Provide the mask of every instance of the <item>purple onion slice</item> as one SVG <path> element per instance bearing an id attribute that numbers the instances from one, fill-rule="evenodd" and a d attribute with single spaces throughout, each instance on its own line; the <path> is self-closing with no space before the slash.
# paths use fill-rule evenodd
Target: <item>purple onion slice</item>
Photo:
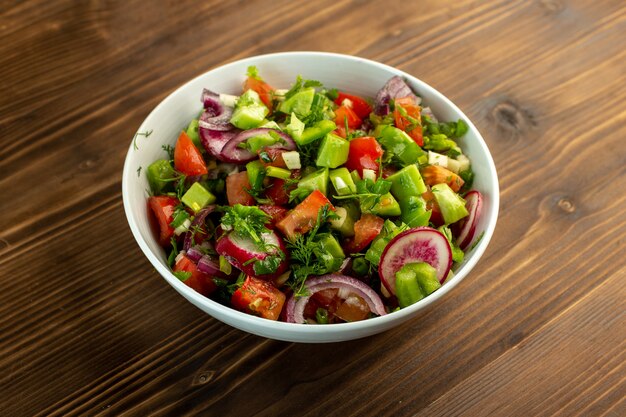
<path id="1" fill-rule="evenodd" d="M 193 241 L 193 230 L 195 226 L 202 227 L 205 221 L 207 216 L 215 209 L 215 205 L 210 205 L 197 212 L 190 226 L 189 231 L 185 232 L 184 239 L 183 250 L 187 251 L 191 248 Z"/>
<path id="2" fill-rule="evenodd" d="M 208 255 L 203 255 L 199 260 L 197 264 L 198 270 L 202 272 L 212 276 L 221 278 L 226 277 L 226 274 L 221 271 L 219 267 L 219 262 L 215 258 Z"/>
<path id="3" fill-rule="evenodd" d="M 264 135 L 274 131 L 282 140 L 266 148 L 285 149 L 291 151 L 296 149 L 296 145 L 292 138 L 287 134 L 274 129 L 264 128 L 256 128 L 254 129 L 246 130 L 239 133 L 233 138 L 225 144 L 221 151 L 221 160 L 234 163 L 246 163 L 257 158 L 257 155 L 246 149 L 240 147 L 239 145 L 249 139 L 255 136 Z"/>
<path id="4" fill-rule="evenodd" d="M 389 113 L 389 100 L 406 97 L 413 97 L 418 105 L 422 100 L 414 94 L 412 90 L 400 76 L 395 76 L 390 79 L 387 82 L 377 93 L 374 103 L 374 113 L 380 116 L 383 116 Z"/>
<path id="5" fill-rule="evenodd" d="M 211 130 L 200 127 L 199 131 L 201 142 L 207 152 L 216 158 L 223 161 L 221 152 L 225 145 L 241 131 L 237 129 L 226 131 Z"/>
<path id="6" fill-rule="evenodd" d="M 234 129 L 234 127 L 230 122 L 233 111 L 233 107 L 224 106 L 219 99 L 219 95 L 207 89 L 204 89 L 202 95 L 201 102 L 202 100 L 205 110 L 199 120 L 199 127 L 205 129 L 221 131 L 228 131 Z"/>
<path id="7" fill-rule="evenodd" d="M 330 274 L 309 279 L 304 283 L 309 295 L 302 297 L 291 296 L 285 307 L 286 321 L 294 323 L 305 323 L 306 321 L 303 314 L 306 306 L 311 296 L 317 292 L 324 290 L 337 288 L 342 291 L 356 294 L 364 300 L 369 307 L 371 312 L 381 316 L 387 314 L 383 302 L 375 291 L 366 284 L 359 280 L 345 275 Z"/>

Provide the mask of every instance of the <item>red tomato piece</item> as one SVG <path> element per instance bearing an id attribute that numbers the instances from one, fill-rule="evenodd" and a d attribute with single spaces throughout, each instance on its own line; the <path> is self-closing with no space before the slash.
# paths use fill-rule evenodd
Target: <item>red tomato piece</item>
<path id="1" fill-rule="evenodd" d="M 235 204 L 250 205 L 255 205 L 255 200 L 246 190 L 251 190 L 251 185 L 249 181 L 247 172 L 243 171 L 235 174 L 229 175 L 226 179 L 226 192 L 229 205 L 234 206 Z"/>
<path id="2" fill-rule="evenodd" d="M 177 198 L 166 196 L 153 196 L 148 199 L 148 204 L 158 223 L 159 231 L 159 243 L 165 247 L 169 245 L 171 237 L 174 235 L 174 229 L 169 225 L 173 220 L 173 214 L 176 207 L 181 203 Z"/>
<path id="3" fill-rule="evenodd" d="M 358 253 L 365 249 L 382 231 L 384 220 L 381 218 L 372 214 L 367 213 L 362 215 L 360 219 L 354 224 L 355 236 L 347 240 L 344 245 L 347 253 Z"/>
<path id="4" fill-rule="evenodd" d="M 351 108 L 354 112 L 359 118 L 363 119 L 369 116 L 372 111 L 372 107 L 366 100 L 361 97 L 354 95 L 348 94 L 343 92 L 339 92 L 337 98 L 334 102 L 338 105 L 343 106 L 344 100 L 348 99 L 351 103 Z"/>
<path id="5" fill-rule="evenodd" d="M 174 159 L 175 169 L 185 175 L 190 176 L 203 175 L 208 173 L 207 167 L 202 155 L 185 132 L 183 131 L 180 135 L 175 146 Z"/>
<path id="6" fill-rule="evenodd" d="M 273 109 L 273 94 L 274 89 L 270 85 L 263 81 L 257 78 L 252 77 L 248 77 L 245 82 L 243 88 L 244 92 L 250 89 L 258 93 L 263 103 L 267 106 L 271 113 Z"/>
<path id="7" fill-rule="evenodd" d="M 246 313 L 272 320 L 277 320 L 281 312 L 286 298 L 285 295 L 270 282 L 252 277 L 247 276 L 241 287 L 234 292 L 231 301 L 233 307 Z"/>
<path id="8" fill-rule="evenodd" d="M 371 169 L 378 172 L 379 166 L 378 160 L 383 154 L 383 149 L 374 137 L 360 137 L 350 140 L 350 146 L 348 160 L 345 165 L 350 170 L 357 170 L 362 177 L 363 169 Z"/>
<path id="9" fill-rule="evenodd" d="M 271 217 L 271 225 L 273 226 L 285 217 L 288 211 L 288 209 L 284 207 L 276 205 L 260 205 L 259 208 Z"/>
<path id="10" fill-rule="evenodd" d="M 323 193 L 318 190 L 315 190 L 285 216 L 276 226 L 287 238 L 292 238 L 299 234 L 303 234 L 311 230 L 316 223 L 319 210 L 327 203 L 334 212 L 333 206 Z"/>
<path id="11" fill-rule="evenodd" d="M 430 186 L 442 183 L 448 184 L 452 190 L 458 193 L 465 181 L 458 175 L 447 169 L 437 165 L 429 165 L 420 170 L 425 183 Z"/>
<path id="12" fill-rule="evenodd" d="M 265 194 L 267 198 L 271 199 L 274 205 L 284 205 L 288 204 L 289 200 L 289 194 L 291 190 L 295 189 L 296 185 L 286 187 L 285 184 L 286 184 L 285 180 L 277 178 L 270 178 L 269 185 L 265 190 Z"/>
<path id="13" fill-rule="evenodd" d="M 199 270 L 198 269 L 196 264 L 184 255 L 179 258 L 174 267 L 174 272 L 178 272 L 182 271 L 191 273 L 191 276 L 183 281 L 186 285 L 190 287 L 200 294 L 207 296 L 216 290 L 217 286 L 210 275 L 204 273 Z"/>
<path id="14" fill-rule="evenodd" d="M 415 103 L 414 99 L 410 97 L 402 98 L 394 100 L 395 107 L 394 118 L 396 127 L 406 132 L 419 146 L 423 146 L 423 133 L 421 123 L 421 107 Z M 399 108 L 403 108 L 402 112 Z M 404 111 L 407 115 L 403 115 Z"/>
<path id="15" fill-rule="evenodd" d="M 370 309 L 367 303 L 359 296 L 355 294 L 350 294 L 337 308 L 334 314 L 336 316 L 344 321 L 349 322 L 360 321 L 368 318 L 370 313 Z"/>
<path id="16" fill-rule="evenodd" d="M 267 162 L 262 159 L 260 159 L 265 167 L 272 166 L 282 168 L 288 168 L 282 156 L 283 153 L 288 151 L 281 149 L 271 148 L 267 148 L 262 151 L 266 152 L 272 162 Z"/>
<path id="17" fill-rule="evenodd" d="M 361 125 L 362 121 L 351 108 L 342 105 L 338 107 L 335 111 L 335 124 L 339 127 L 345 128 L 346 121 L 350 129 L 358 129 Z"/>

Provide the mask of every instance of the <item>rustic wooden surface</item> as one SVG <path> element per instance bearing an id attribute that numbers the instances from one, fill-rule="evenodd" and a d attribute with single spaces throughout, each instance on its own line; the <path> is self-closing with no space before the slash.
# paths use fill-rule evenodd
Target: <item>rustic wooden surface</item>
<path id="1" fill-rule="evenodd" d="M 0 1 L 0 392 L 0 416 L 121 414 L 136 415 L 388 415 L 585 415 L 626 415 L 626 112 L 626 8 L 623 1 L 562 0 L 325 2 L 259 1 L 163 2 L 159 5 L 141 1 L 4 1 Z M 268 340 L 235 330 L 205 315 L 174 292 L 151 267 L 133 239 L 123 213 L 120 181 L 124 157 L 132 135 L 152 108 L 183 82 L 223 63 L 251 55 L 288 50 L 321 50 L 357 55 L 396 66 L 425 80 L 456 102 L 483 132 L 499 170 L 502 201 L 499 222 L 492 243 L 473 273 L 433 310 L 392 331 L 362 340 L 328 345 L 303 345 Z"/>

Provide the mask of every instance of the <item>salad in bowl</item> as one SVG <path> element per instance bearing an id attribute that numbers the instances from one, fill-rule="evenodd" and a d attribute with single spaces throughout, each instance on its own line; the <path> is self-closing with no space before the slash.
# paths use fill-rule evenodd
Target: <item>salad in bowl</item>
<path id="1" fill-rule="evenodd" d="M 210 85 L 196 93 L 203 109 L 177 135 L 174 145 L 163 145 L 161 156 L 150 162 L 143 172 L 150 187 L 146 208 L 157 241 L 165 251 L 172 274 L 186 286 L 217 303 L 263 319 L 301 324 L 332 324 L 361 321 L 390 314 L 409 307 L 440 290 L 482 236 L 477 231 L 484 205 L 482 192 L 472 188 L 474 174 L 471 161 L 459 143 L 470 127 L 464 119 L 441 120 L 400 75 L 390 76 L 371 97 L 298 76 L 291 85 L 271 86 L 262 76 L 263 67 L 249 66 L 241 90 L 236 95 L 213 90 Z"/>

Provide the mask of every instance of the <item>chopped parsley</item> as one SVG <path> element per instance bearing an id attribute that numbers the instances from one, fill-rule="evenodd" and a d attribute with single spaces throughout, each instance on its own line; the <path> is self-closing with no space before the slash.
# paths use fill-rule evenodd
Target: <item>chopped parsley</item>
<path id="1" fill-rule="evenodd" d="M 305 286 L 306 279 L 311 275 L 320 275 L 328 272 L 328 268 L 323 258 L 325 254 L 321 244 L 315 240 L 315 238 L 321 226 L 329 220 L 337 217 L 335 213 L 331 210 L 330 205 L 327 204 L 319 210 L 316 223 L 312 230 L 305 235 L 297 235 L 294 239 L 287 241 L 287 246 L 290 250 L 291 260 L 292 275 L 287 283 L 294 292 L 297 297 L 305 296 L 307 293 Z"/>

